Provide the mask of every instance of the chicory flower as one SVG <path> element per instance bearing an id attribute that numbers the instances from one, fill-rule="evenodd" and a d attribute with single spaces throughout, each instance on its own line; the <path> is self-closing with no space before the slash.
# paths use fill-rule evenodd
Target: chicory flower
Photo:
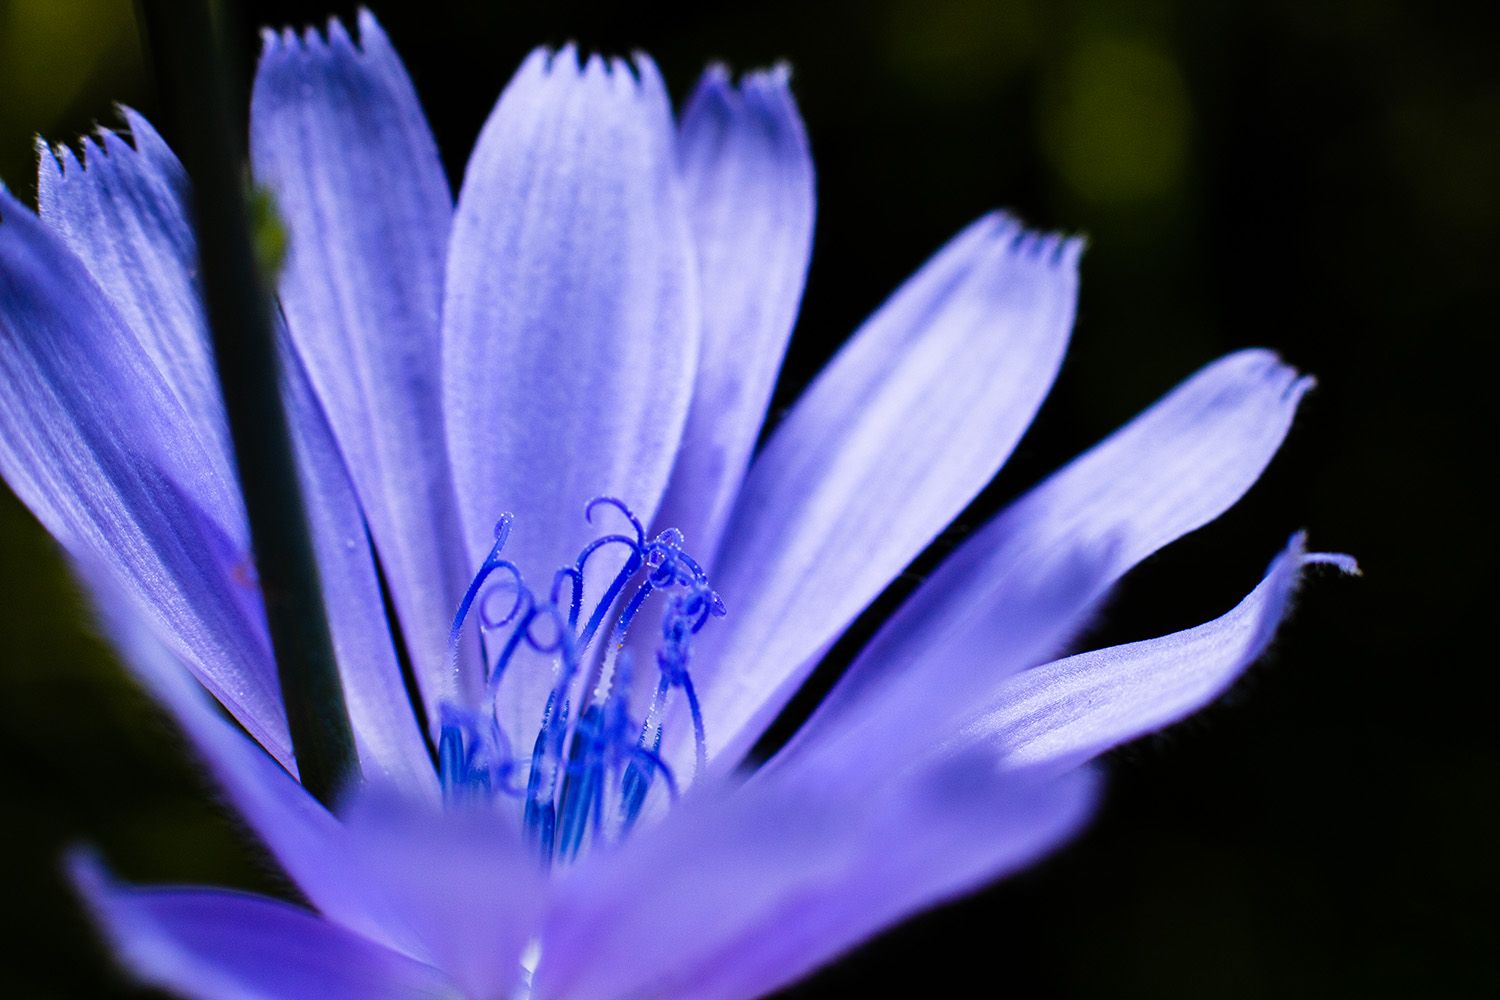
<path id="1" fill-rule="evenodd" d="M 1308 562 L 1353 563 L 1290 544 L 1243 602 L 1214 622 L 1151 641 L 1056 659 L 1133 564 L 1233 505 L 1277 451 L 1310 380 L 1258 349 L 1221 358 L 1011 506 L 957 549 L 880 630 L 791 743 L 758 769 L 742 766 L 751 747 L 847 626 L 991 479 L 1024 432 L 1056 374 L 1073 321 L 1080 244 L 990 214 L 961 232 L 878 310 L 755 450 L 804 283 L 814 217 L 813 170 L 784 69 L 732 78 L 711 68 L 676 121 L 653 63 L 538 51 L 523 64 L 483 129 L 455 204 L 411 83 L 380 27 L 363 13 L 357 43 L 334 21 L 325 35 L 267 34 L 252 105 L 252 172 L 275 197 L 290 243 L 279 283 L 285 385 L 330 623 L 358 747 L 360 778 L 331 812 L 299 786 L 208 346 L 182 168 L 148 122 L 126 109 L 129 138 L 106 131 L 73 151 L 42 149 L 39 216 L 0 193 L 0 472 L 77 563 L 130 666 L 173 715 L 232 801 L 312 907 L 225 891 L 122 887 L 89 857 L 74 859 L 74 876 L 126 963 L 144 979 L 194 997 L 749 998 L 777 990 L 916 911 L 986 884 L 1054 849 L 1085 822 L 1098 791 L 1092 757 L 1194 711 L 1225 689 L 1267 645 Z"/>

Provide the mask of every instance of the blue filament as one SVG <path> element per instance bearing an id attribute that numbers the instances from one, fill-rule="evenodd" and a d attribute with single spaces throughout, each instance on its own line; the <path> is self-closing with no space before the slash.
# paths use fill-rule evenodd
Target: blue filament
<path id="1" fill-rule="evenodd" d="M 689 672 L 692 638 L 710 618 L 726 613 L 700 564 L 685 552 L 682 532 L 669 528 L 648 541 L 643 525 L 622 501 L 598 496 L 584 508 L 589 524 L 600 509 L 610 509 L 627 519 L 629 531 L 603 534 L 582 549 L 573 564 L 557 569 L 544 596 L 528 588 L 517 565 L 501 556 L 514 520 L 508 513 L 497 522 L 493 545 L 459 605 L 450 634 L 450 657 L 457 670 L 464 626 L 477 617 L 480 651 L 485 663 L 484 707 L 476 713 L 444 704 L 439 727 L 438 765 L 445 799 L 451 803 L 489 800 L 499 794 L 520 800 L 523 826 L 544 864 L 574 860 L 587 844 L 625 835 L 635 825 L 658 780 L 672 800 L 679 794 L 676 778 L 661 756 L 666 707 L 674 691 L 681 691 L 692 725 L 698 771 L 706 764 L 706 729 Z M 523 788 L 516 785 L 517 763 L 497 714 L 501 684 L 522 653 L 551 662 L 556 675 L 531 746 Z M 662 594 L 661 628 L 654 660 L 658 678 L 645 718 L 632 716 L 629 701 L 635 663 L 625 644 L 631 626 L 655 594 Z M 611 545 L 625 550 L 623 562 L 585 615 L 585 581 L 590 560 Z M 615 615 L 607 657 L 593 657 L 607 672 L 597 688 L 578 691 L 578 710 L 571 705 L 593 642 L 611 615 Z M 508 608 L 497 618 L 488 614 L 489 598 L 508 586 Z M 486 633 L 508 630 L 493 659 Z"/>

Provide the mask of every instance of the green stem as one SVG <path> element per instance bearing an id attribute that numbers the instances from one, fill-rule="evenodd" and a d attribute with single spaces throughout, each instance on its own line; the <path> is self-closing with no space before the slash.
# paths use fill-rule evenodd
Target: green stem
<path id="1" fill-rule="evenodd" d="M 171 115 L 172 131 L 193 185 L 202 284 L 215 355 L 290 732 L 301 783 L 328 806 L 354 771 L 357 757 L 329 630 L 282 397 L 269 290 L 259 271 L 250 236 L 246 200 L 243 80 L 230 59 L 209 0 L 141 0 L 140 9 L 163 101 Z"/>

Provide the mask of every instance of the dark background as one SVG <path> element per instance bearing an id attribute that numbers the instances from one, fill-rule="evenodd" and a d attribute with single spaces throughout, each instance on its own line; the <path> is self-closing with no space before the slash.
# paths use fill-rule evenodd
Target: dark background
<path id="1" fill-rule="evenodd" d="M 1358 581 L 1315 575 L 1272 653 L 1221 703 L 1188 723 L 1111 756 L 1108 801 L 1087 834 L 1042 866 L 974 898 L 913 921 L 794 990 L 795 997 L 838 995 L 1130 997 L 1498 996 L 1496 659 L 1478 650 L 1492 605 L 1491 366 L 1500 206 L 1500 88 L 1493 65 L 1500 8 L 1355 0 L 1343 3 L 886 0 L 882 2 L 599 5 L 388 2 L 375 7 L 412 71 L 455 181 L 489 106 L 528 47 L 572 39 L 608 51 L 650 50 L 679 99 L 709 58 L 743 68 L 789 59 L 819 168 L 819 218 L 809 291 L 776 405 L 784 407 L 858 321 L 953 231 L 987 208 L 1010 206 L 1033 224 L 1088 233 L 1078 331 L 1057 388 L 1011 465 L 936 550 L 1209 359 L 1239 346 L 1270 345 L 1322 381 L 1269 474 L 1235 510 L 1133 573 L 1091 643 L 1141 638 L 1216 617 L 1247 591 L 1292 530 L 1307 526 L 1315 546 L 1356 553 L 1367 573 Z M 277 878 L 213 800 L 176 738 L 92 635 L 53 546 L 19 504 L 0 487 L 0 842 L 7 886 L 0 919 L 7 996 L 121 996 L 125 991 L 56 871 L 67 844 L 94 843 L 123 875 L 139 880 L 200 881 L 277 891 Z M 124 102 L 160 119 L 128 0 L 0 0 L 0 177 L 25 198 L 35 194 L 31 136 L 69 142 Z M 253 60 L 256 23 L 315 23 L 352 5 L 321 1 L 250 4 L 243 54 Z"/>

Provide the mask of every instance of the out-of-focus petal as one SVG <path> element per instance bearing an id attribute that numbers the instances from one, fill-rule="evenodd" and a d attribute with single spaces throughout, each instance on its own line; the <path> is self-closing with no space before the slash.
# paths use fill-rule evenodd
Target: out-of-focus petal
<path id="1" fill-rule="evenodd" d="M 349 792 L 337 818 L 215 711 L 180 663 L 121 600 L 115 588 L 84 565 L 103 624 L 137 677 L 172 715 L 237 810 L 309 901 L 330 919 L 377 942 L 441 968 L 475 996 L 505 995 L 516 977 L 520 953 L 534 927 L 543 896 L 542 875 L 534 854 L 523 846 L 516 828 L 494 812 L 441 811 L 433 798 L 414 798 L 410 786 L 375 782 Z"/>
<path id="2" fill-rule="evenodd" d="M 362 12 L 358 47 L 336 20 L 329 24 L 326 40 L 311 28 L 303 35 L 267 32 L 254 88 L 251 115 L 251 152 L 256 178 L 271 191 L 290 242 L 278 289 L 289 330 L 343 452 L 388 581 L 423 692 L 433 713 L 440 697 L 452 697 L 445 637 L 471 571 L 460 537 L 441 409 L 440 315 L 452 202 L 437 150 L 407 73 L 372 15 Z"/>
<path id="3" fill-rule="evenodd" d="M 972 224 L 902 287 L 861 329 L 799 401 L 753 464 L 737 502 L 713 578 L 731 612 L 721 628 L 704 634 L 700 683 L 714 753 L 732 761 L 744 753 L 846 626 L 950 522 L 997 471 L 1025 430 L 1055 377 L 1071 328 L 1076 298 L 1078 243 L 1026 232 L 997 214 Z"/>
<path id="4" fill-rule="evenodd" d="M 1221 514 L 1253 484 L 1285 438 L 1300 399 L 1312 383 L 1268 352 L 1252 349 L 1227 356 L 1201 370 L 1136 419 L 1024 496 L 962 545 L 887 622 L 803 728 L 787 751 L 828 739 L 869 694 L 898 680 L 903 689 L 932 690 L 931 676 L 978 676 L 990 686 L 985 690 L 961 689 L 970 713 L 991 702 L 998 685 L 1021 663 L 996 664 L 993 651 L 1007 640 L 991 628 L 998 615 L 1064 554 L 1096 546 L 1108 555 L 1098 579 L 1099 594 L 1145 556 Z M 966 709 L 955 689 L 954 712 Z"/>
<path id="5" fill-rule="evenodd" d="M 125 108 L 134 145 L 111 133 L 103 133 L 81 164 L 66 149 L 42 155 L 38 173 L 44 222 L 66 241 L 124 319 L 141 352 L 155 367 L 164 389 L 180 405 L 172 413 L 151 415 L 132 426 L 138 436 L 164 425 L 173 436 L 160 450 L 176 455 L 182 438 L 192 438 L 214 459 L 196 470 L 197 480 L 161 485 L 206 536 L 218 539 L 217 571 L 257 627 L 256 644 L 268 648 L 258 591 L 254 589 L 246 524 L 233 477 L 226 426 L 199 289 L 196 239 L 190 224 L 188 181 L 180 164 L 145 119 Z M 362 514 L 321 406 L 309 387 L 299 359 L 285 352 L 286 396 L 335 644 L 364 770 L 402 782 L 416 794 L 436 792 L 433 770 L 411 710 L 389 632 L 372 613 L 383 605 Z M 202 655 L 203 637 L 192 634 L 194 656 Z M 90 359 L 95 367 L 110 364 L 110 354 Z M 228 643 L 238 636 L 207 637 Z M 280 756 L 286 746 L 271 745 Z"/>
<path id="6" fill-rule="evenodd" d="M 790 91 L 786 67 L 749 74 L 735 87 L 723 66 L 706 71 L 683 112 L 679 139 L 689 218 L 696 246 L 703 318 L 703 341 L 692 405 L 658 524 L 683 530 L 690 549 L 707 559 L 715 551 L 761 426 L 802 295 L 811 248 L 815 202 L 813 167 L 804 130 Z"/>
<path id="7" fill-rule="evenodd" d="M 652 62 L 640 56 L 633 65 L 591 57 L 581 69 L 571 48 L 554 54 L 537 51 L 520 68 L 485 125 L 468 166 L 454 221 L 444 311 L 444 405 L 449 444 L 471 559 L 477 564 L 493 543 L 493 525 L 505 511 L 516 514 L 507 554 L 543 593 L 559 565 L 570 564 L 587 542 L 606 530 L 585 523 L 583 505 L 596 494 L 616 495 L 649 523 L 665 487 L 687 412 L 698 352 L 699 324 L 694 268 L 676 161 L 676 142 L 665 90 Z M 533 732 L 552 678 L 521 674 L 502 685 L 502 720 L 512 734 Z"/>
<path id="8" fill-rule="evenodd" d="M 1263 582 L 1234 609 L 1212 622 L 1159 638 L 1083 653 L 1020 673 L 1002 686 L 992 707 L 952 742 L 954 752 L 969 752 L 977 742 L 997 750 L 1005 766 L 1065 770 L 1131 739 L 1178 721 L 1217 698 L 1265 650 L 1289 607 L 1302 569 L 1310 563 L 1333 563 L 1348 572 L 1357 571 L 1349 557 L 1304 552 L 1304 540 L 1299 534 L 1271 566 Z"/>
<path id="9" fill-rule="evenodd" d="M 247 564 L 235 565 L 236 554 L 249 550 L 244 536 L 232 534 L 245 516 L 226 461 L 195 432 L 196 423 L 80 262 L 34 216 L 7 194 L 0 192 L 0 472 L 47 529 L 77 558 L 102 561 L 215 695 L 259 741 L 288 764 L 290 747 L 263 618 Z"/>
<path id="10" fill-rule="evenodd" d="M 521 971 L 523 951 L 534 936 L 547 882 L 533 846 L 523 841 L 517 823 L 491 809 L 440 808 L 416 803 L 372 786 L 341 811 L 348 830 L 351 860 L 409 934 L 417 954 L 441 968 L 471 997 L 513 997 Z"/>
<path id="11" fill-rule="evenodd" d="M 450 1000 L 455 994 L 452 984 L 436 970 L 284 902 L 232 891 L 193 888 L 145 889 L 116 885 L 93 860 L 76 856 L 71 866 L 73 879 L 129 969 L 145 982 L 197 1000 L 286 1000 L 315 997 L 319 1000 Z"/>
<path id="12" fill-rule="evenodd" d="M 693 799 L 596 870 L 586 865 L 563 888 L 558 907 L 544 929 L 536 983 L 538 995 L 603 1000 L 635 996 L 744 1000 L 775 991 L 899 920 L 1024 866 L 1072 834 L 1088 814 L 1095 794 L 1092 776 L 1083 771 L 1043 785 L 1014 775 L 1003 779 L 990 762 L 972 759 L 914 773 L 877 795 L 844 796 L 837 784 L 815 785 L 802 780 L 752 784 L 727 796 Z"/>
<path id="13" fill-rule="evenodd" d="M 312 904 L 334 921 L 392 947 L 411 949 L 412 940 L 372 896 L 371 888 L 354 867 L 344 827 L 288 773 L 218 713 L 171 650 L 162 643 L 141 616 L 128 606 L 118 588 L 97 566 L 83 561 L 78 567 L 93 596 L 103 626 L 134 674 L 175 720 L 234 807 Z"/>

